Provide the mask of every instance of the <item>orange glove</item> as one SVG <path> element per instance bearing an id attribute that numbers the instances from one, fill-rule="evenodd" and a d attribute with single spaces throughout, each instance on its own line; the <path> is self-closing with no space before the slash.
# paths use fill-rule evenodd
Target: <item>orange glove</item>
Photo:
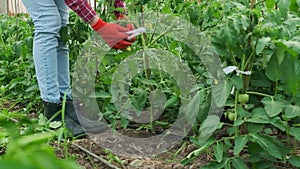
<path id="1" fill-rule="evenodd" d="M 129 19 L 127 15 L 126 2 L 125 4 L 124 0 L 115 0 L 114 5 L 115 8 L 122 8 L 124 9 L 123 12 L 118 11 L 114 11 L 115 17 L 116 15 L 116 20 L 129 20 Z M 128 23 L 126 27 L 130 29 L 128 30 L 133 30 L 135 29 L 133 24 L 132 23 Z M 133 39 L 127 40 L 125 41 L 134 42 L 135 40 L 135 38 L 131 38 Z"/>
<path id="2" fill-rule="evenodd" d="M 131 46 L 131 43 L 127 41 L 123 40 L 125 39 L 129 36 L 123 32 L 131 31 L 130 30 L 130 28 L 126 27 L 126 28 L 121 26 L 117 24 L 113 24 L 107 23 L 100 19 L 95 23 L 97 24 L 92 25 L 92 28 L 100 34 L 103 39 L 108 45 L 109 46 L 114 49 L 125 49 L 129 46 Z"/>

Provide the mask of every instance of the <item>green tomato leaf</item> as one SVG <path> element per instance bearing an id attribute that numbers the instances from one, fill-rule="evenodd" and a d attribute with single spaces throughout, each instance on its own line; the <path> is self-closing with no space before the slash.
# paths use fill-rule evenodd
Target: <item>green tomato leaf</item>
<path id="1" fill-rule="evenodd" d="M 174 95 L 169 99 L 167 100 L 164 106 L 165 109 L 173 106 L 178 102 L 178 97 Z"/>
<path id="2" fill-rule="evenodd" d="M 55 135 L 56 134 L 52 131 L 48 131 L 48 132 L 41 133 L 37 133 L 29 135 L 27 135 L 18 139 L 17 141 L 16 139 L 16 143 L 21 146 L 28 146 L 30 144 L 37 144 L 45 142 L 50 139 L 54 137 Z"/>
<path id="3" fill-rule="evenodd" d="M 276 43 L 276 44 L 283 45 L 284 48 L 285 46 L 285 50 L 289 53 L 294 57 L 297 57 L 299 55 L 300 51 L 300 42 L 296 39 L 294 40 L 283 40 Z"/>
<path id="4" fill-rule="evenodd" d="M 14 158 L 7 158 L 5 159 L 0 159 L 0 168 L 15 169 L 21 168 L 24 169 L 31 169 L 35 167 L 37 166 L 33 166 L 33 164 L 22 162 L 23 163 L 19 162 L 15 162 L 17 161 L 12 159 Z"/>
<path id="5" fill-rule="evenodd" d="M 294 166 L 299 167 L 300 167 L 300 157 L 298 156 L 293 156 L 295 157 L 290 157 L 287 161 Z"/>
<path id="6" fill-rule="evenodd" d="M 245 163 L 240 157 L 238 157 L 232 160 L 232 165 L 235 167 L 233 168 L 240 169 L 248 169 L 247 165 Z"/>
<path id="7" fill-rule="evenodd" d="M 129 123 L 128 119 L 126 117 L 122 116 L 120 117 L 121 121 L 120 119 L 121 123 L 121 125 L 123 128 L 127 128 L 127 127 Z"/>
<path id="8" fill-rule="evenodd" d="M 206 141 L 217 128 L 219 123 L 220 119 L 218 116 L 214 115 L 209 115 L 204 121 L 201 125 L 200 129 L 199 130 L 200 135 L 199 136 L 199 142 L 203 142 Z"/>
<path id="9" fill-rule="evenodd" d="M 266 5 L 268 9 L 274 9 L 275 5 L 275 0 L 266 0 Z"/>
<path id="10" fill-rule="evenodd" d="M 259 39 L 257 43 L 256 49 L 256 53 L 257 55 L 261 53 L 262 53 L 262 52 L 267 44 L 268 44 L 271 39 L 270 37 L 263 37 Z"/>
<path id="11" fill-rule="evenodd" d="M 278 64 L 280 65 L 284 59 L 285 55 L 285 51 L 286 51 L 285 47 L 280 43 L 276 43 L 276 55 L 278 60 Z"/>
<path id="12" fill-rule="evenodd" d="M 141 78 L 139 78 L 139 81 L 144 84 L 149 85 L 157 85 L 156 81 L 151 79 Z"/>
<path id="13" fill-rule="evenodd" d="M 222 81 L 220 82 L 216 85 L 213 87 L 212 92 L 212 98 L 216 106 L 220 108 L 220 107 L 224 107 L 228 97 L 229 96 L 232 85 L 227 81 Z"/>
<path id="14" fill-rule="evenodd" d="M 283 121 L 280 117 L 276 117 L 274 118 L 269 118 L 269 120 L 270 124 L 271 124 L 276 127 L 282 131 L 286 131 L 286 127 L 287 125 L 285 121 Z"/>
<path id="15" fill-rule="evenodd" d="M 239 137 L 235 137 L 234 140 L 235 143 L 234 148 L 234 154 L 235 156 L 239 154 L 243 149 L 247 143 L 248 141 L 248 137 L 246 136 L 237 136 Z"/>
<path id="16" fill-rule="evenodd" d="M 294 52 L 290 52 L 292 55 L 296 57 L 298 54 L 299 56 L 300 50 L 300 43 L 296 38 L 295 40 L 283 41 L 283 45 L 284 43 L 288 48 L 292 50 Z M 289 50 L 288 51 L 289 53 Z"/>
<path id="17" fill-rule="evenodd" d="M 300 7 L 297 3 L 297 1 L 298 1 L 299 5 L 300 3 L 300 1 L 298 0 L 292 0 L 291 0 L 290 4 L 291 2 L 290 9 L 291 11 L 298 12 L 299 7 Z"/>
<path id="18" fill-rule="evenodd" d="M 247 29 L 249 26 L 249 22 L 250 24 L 249 19 L 249 17 L 245 16 L 247 15 L 242 15 L 241 18 L 241 23 L 244 30 L 248 30 Z"/>
<path id="19" fill-rule="evenodd" d="M 290 135 L 294 136 L 299 142 L 300 140 L 300 128 L 298 127 L 291 127 L 290 130 Z"/>
<path id="20" fill-rule="evenodd" d="M 194 122 L 197 117 L 197 116 L 199 113 L 200 106 L 199 104 L 203 99 L 204 101 L 205 94 L 204 96 L 204 91 L 198 91 L 196 95 L 193 98 L 183 109 L 185 109 L 182 111 L 186 112 L 184 116 L 188 123 L 189 122 L 192 126 Z"/>
<path id="21" fill-rule="evenodd" d="M 247 123 L 247 130 L 251 133 L 258 133 L 263 131 L 261 130 L 263 130 L 265 126 L 262 124 L 249 123 L 248 125 Z"/>
<path id="22" fill-rule="evenodd" d="M 214 154 L 216 158 L 216 160 L 219 164 L 223 159 L 223 154 L 224 144 L 222 142 L 218 142 L 214 145 L 213 150 L 214 148 Z"/>
<path id="23" fill-rule="evenodd" d="M 182 165 L 186 165 L 188 164 L 193 160 L 205 152 L 206 152 L 206 150 L 215 142 L 212 140 L 205 142 L 205 144 L 203 144 L 200 148 L 193 151 L 189 154 L 180 162 Z"/>
<path id="24" fill-rule="evenodd" d="M 296 96 L 300 91 L 300 82 L 299 78 L 294 78 L 300 76 L 300 64 L 296 59 L 295 62 L 291 63 L 293 65 L 289 65 L 287 72 L 286 79 L 285 88 L 286 86 L 287 92 L 289 92 L 291 95 Z"/>
<path id="25" fill-rule="evenodd" d="M 265 73 L 268 78 L 273 81 L 278 81 L 283 76 L 284 72 L 285 71 L 281 71 L 284 70 L 283 66 L 278 64 L 277 58 L 274 56 L 273 55 L 269 62 Z"/>
<path id="26" fill-rule="evenodd" d="M 166 95 L 160 90 L 154 90 L 156 91 L 151 91 L 150 94 L 149 98 L 152 109 L 156 112 L 161 112 L 165 109 L 164 108 L 166 101 Z M 144 108 L 145 105 L 147 100 L 145 97 L 145 101 L 144 98 L 142 104 Z M 145 93 L 146 95 L 146 92 Z"/>
<path id="27" fill-rule="evenodd" d="M 283 103 L 278 101 L 270 100 L 271 101 L 265 100 L 263 101 L 262 101 L 265 107 L 264 108 L 266 112 L 269 117 L 273 117 L 276 116 L 283 111 Z"/>
<path id="28" fill-rule="evenodd" d="M 243 87 L 243 80 L 240 76 L 234 75 L 230 78 L 230 81 L 234 87 L 238 89 L 242 89 Z"/>
<path id="29" fill-rule="evenodd" d="M 140 109 L 141 110 L 145 105 L 147 101 L 148 97 L 147 92 L 143 90 L 137 90 L 136 93 L 137 97 L 136 99 L 138 106 Z M 154 96 L 156 96 L 155 93 Z"/>
<path id="30" fill-rule="evenodd" d="M 48 120 L 47 119 L 43 114 L 40 114 L 38 117 L 39 121 L 38 119 L 38 124 L 42 126 L 45 126 L 46 125 Z"/>
<path id="31" fill-rule="evenodd" d="M 283 18 L 286 18 L 287 16 L 287 15 L 289 8 L 290 4 L 290 0 L 279 0 L 278 4 L 279 10 Z"/>
<path id="32" fill-rule="evenodd" d="M 50 121 L 49 127 L 53 129 L 56 129 L 62 126 L 62 122 L 58 121 L 52 121 L 51 123 Z"/>
<path id="33" fill-rule="evenodd" d="M 270 137 L 257 134 L 250 134 L 252 140 L 260 145 L 260 147 L 270 154 L 272 156 L 279 159 L 282 159 L 282 152 L 280 151 L 281 147 L 276 144 L 275 143 L 272 139 L 275 139 Z"/>
<path id="34" fill-rule="evenodd" d="M 236 43 L 235 38 L 236 40 L 235 35 L 235 33 L 233 27 L 232 29 L 230 25 L 228 24 L 231 24 L 227 22 L 225 26 L 223 28 L 223 35 L 226 40 L 227 38 L 227 42 L 225 42 L 229 45 L 227 46 L 232 46 Z"/>
<path id="35" fill-rule="evenodd" d="M 296 105 L 287 105 L 285 109 L 285 112 L 286 118 L 290 118 L 290 119 L 295 117 L 300 116 L 300 107 Z"/>
<path id="36" fill-rule="evenodd" d="M 236 116 L 237 114 L 237 119 L 235 120 L 233 125 L 235 126 L 239 126 L 243 124 L 245 121 L 245 116 L 246 118 L 249 114 L 245 109 L 239 106 L 236 108 L 236 114 L 237 112 Z"/>

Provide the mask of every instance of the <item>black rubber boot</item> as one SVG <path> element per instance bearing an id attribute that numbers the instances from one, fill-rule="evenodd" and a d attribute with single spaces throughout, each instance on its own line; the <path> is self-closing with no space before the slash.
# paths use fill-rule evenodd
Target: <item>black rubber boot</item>
<path id="1" fill-rule="evenodd" d="M 96 121 L 89 119 L 84 116 L 84 108 L 83 103 L 82 105 L 80 101 L 67 101 L 66 104 L 66 116 L 68 116 L 73 120 L 81 125 L 85 130 L 88 133 L 94 134 L 98 134 L 106 131 L 109 129 L 108 125 L 101 121 Z"/>
<path id="2" fill-rule="evenodd" d="M 61 111 L 62 105 L 60 104 L 54 103 L 44 102 L 44 114 L 47 119 L 53 118 L 51 117 L 54 116 L 57 112 Z M 58 114 L 54 117 L 52 121 L 60 121 L 62 120 L 61 115 L 61 113 Z"/>
<path id="3" fill-rule="evenodd" d="M 51 117 L 55 115 L 57 115 L 51 120 L 54 121 L 62 121 L 62 119 L 61 112 L 57 114 L 57 112 L 61 111 L 62 109 L 62 104 L 54 103 L 44 102 L 44 114 L 47 119 L 53 118 Z M 66 126 L 66 127 L 72 134 L 72 136 L 77 137 L 85 137 L 85 132 L 81 126 L 80 127 L 80 123 L 78 123 L 71 118 L 65 114 L 65 118 L 64 119 Z"/>
<path id="4" fill-rule="evenodd" d="M 66 126 L 70 132 L 71 132 L 73 137 L 79 138 L 83 138 L 86 137 L 86 133 L 82 127 L 81 127 L 80 123 L 75 122 L 74 120 L 69 117 L 70 116 L 65 115 L 65 122 Z"/>

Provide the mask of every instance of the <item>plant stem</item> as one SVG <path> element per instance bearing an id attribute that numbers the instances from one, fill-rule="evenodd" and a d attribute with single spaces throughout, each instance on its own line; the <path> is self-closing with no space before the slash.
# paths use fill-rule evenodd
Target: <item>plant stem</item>
<path id="1" fill-rule="evenodd" d="M 170 28 L 163 32 L 159 35 L 157 36 L 159 37 L 157 37 L 152 41 L 151 42 L 148 46 L 147 44 L 147 48 L 151 47 L 152 45 L 156 43 L 159 39 L 172 30 L 173 26 L 172 24 L 170 27 Z"/>
<path id="2" fill-rule="evenodd" d="M 274 95 L 276 95 L 278 90 L 278 80 L 275 81 L 275 86 Z"/>
<path id="3" fill-rule="evenodd" d="M 234 57 L 231 49 L 227 46 L 227 47 L 229 51 L 229 53 L 235 66 L 238 66 L 237 63 L 236 59 Z"/>
<path id="4" fill-rule="evenodd" d="M 238 101 L 238 97 L 240 93 L 240 90 L 237 90 L 235 94 L 235 100 L 234 113 L 235 111 L 234 115 L 235 113 L 234 122 L 235 122 L 237 118 L 238 112 L 237 111 Z M 238 126 L 234 126 L 235 136 L 236 138 L 239 134 L 239 127 Z"/>
<path id="5" fill-rule="evenodd" d="M 64 118 L 65 120 L 65 116 L 66 100 L 67 94 L 70 89 L 70 87 L 64 94 L 62 104 L 62 109 L 61 114 L 62 118 L 62 122 L 64 130 L 64 137 L 67 138 L 68 132 L 67 134 L 66 124 Z M 64 151 L 65 157 L 66 157 L 70 156 L 68 154 L 68 143 L 66 142 L 64 142 Z"/>
<path id="6" fill-rule="evenodd" d="M 250 55 L 250 56 L 245 63 L 244 71 L 246 68 L 248 64 L 249 66 L 249 64 L 253 57 L 255 53 L 254 49 L 251 54 Z"/>
<path id="7" fill-rule="evenodd" d="M 251 0 L 251 10 L 254 9 L 255 5 L 255 1 L 257 0 Z"/>
<path id="8" fill-rule="evenodd" d="M 253 91 L 249 91 L 245 92 L 248 94 L 252 94 L 266 97 L 269 97 L 273 99 L 274 97 L 274 96 L 262 93 Z"/>
<path id="9" fill-rule="evenodd" d="M 7 47 L 2 37 L 3 36 L 0 36 L 0 42 L 2 43 L 1 46 L 4 47 L 5 50 L 7 50 Z M 3 32 L 0 32 L 1 35 L 2 33 Z"/>
<path id="10" fill-rule="evenodd" d="M 246 59 L 245 54 L 243 54 L 242 59 L 241 69 L 243 72 L 246 68 L 246 64 L 244 63 L 246 63 Z"/>
<path id="11" fill-rule="evenodd" d="M 142 54 L 144 67 L 146 79 L 150 79 L 151 73 L 150 67 L 149 64 L 149 60 L 145 53 L 145 52 L 148 47 L 146 43 L 146 38 L 143 33 L 143 35 L 141 37 L 142 40 L 143 50 Z M 151 133 L 154 134 L 156 133 L 155 129 L 155 125 L 154 116 L 153 108 L 151 106 L 150 115 L 150 119 Z M 142 27 L 144 24 L 144 20 L 143 7 L 141 4 L 141 21 Z M 152 101 L 153 103 L 153 99 L 150 95 L 150 102 Z M 153 88 L 150 84 L 149 87 L 151 91 Z"/>
<path id="12" fill-rule="evenodd" d="M 166 50 L 170 51 L 168 50 L 170 50 L 166 37 L 164 35 L 163 39 L 167 48 Z"/>
<path id="13" fill-rule="evenodd" d="M 153 32 L 156 32 L 158 24 L 158 19 L 156 19 L 154 27 L 153 31 L 154 30 Z M 155 34 L 154 33 L 150 36 L 152 37 L 149 39 L 150 43 L 153 39 Z M 159 10 L 157 10 L 157 18 L 159 18 Z"/>
<path id="14" fill-rule="evenodd" d="M 258 5 L 261 3 L 265 2 L 265 0 L 262 0 L 257 2 L 254 4 L 254 8 L 257 4 Z"/>
<path id="15" fill-rule="evenodd" d="M 101 157 L 102 156 L 97 155 L 90 151 L 75 143 L 73 143 L 71 144 L 77 147 L 86 153 L 94 158 L 99 160 L 100 161 L 108 167 L 114 169 L 118 169 L 120 168 L 112 164 L 108 161 Z"/>

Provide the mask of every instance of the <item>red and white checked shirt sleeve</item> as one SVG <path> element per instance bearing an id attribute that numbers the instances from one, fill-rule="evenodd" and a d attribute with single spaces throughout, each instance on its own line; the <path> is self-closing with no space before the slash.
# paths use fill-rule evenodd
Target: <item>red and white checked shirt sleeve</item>
<path id="1" fill-rule="evenodd" d="M 88 23 L 89 23 L 94 19 L 97 14 L 96 13 L 87 1 L 88 0 L 64 0 L 68 7 L 74 11 L 81 19 Z"/>

